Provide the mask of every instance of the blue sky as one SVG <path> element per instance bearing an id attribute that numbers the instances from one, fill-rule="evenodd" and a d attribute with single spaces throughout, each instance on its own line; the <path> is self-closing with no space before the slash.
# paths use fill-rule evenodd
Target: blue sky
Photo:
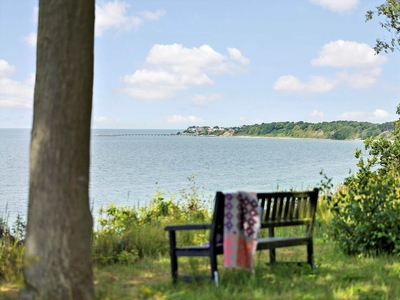
<path id="1" fill-rule="evenodd" d="M 380 123 L 397 119 L 395 113 L 396 107 L 400 102 L 400 52 L 375 55 L 373 49 L 376 38 L 390 38 L 389 34 L 379 26 L 379 17 L 365 23 L 365 13 L 383 3 L 383 0 L 236 0 L 164 1 L 96 1 L 95 67 L 92 124 L 93 128 L 139 129 L 143 128 L 182 129 L 192 125 L 231 126 L 279 121 L 302 121 L 315 122 L 339 120 L 353 120 Z M 0 4 L 0 128 L 31 128 L 35 66 L 38 1 L 2 0 Z"/>

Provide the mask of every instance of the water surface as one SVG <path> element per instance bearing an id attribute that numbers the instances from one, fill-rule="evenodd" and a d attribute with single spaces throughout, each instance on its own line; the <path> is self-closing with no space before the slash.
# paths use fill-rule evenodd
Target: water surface
<path id="1" fill-rule="evenodd" d="M 197 186 L 204 186 L 204 192 L 209 196 L 219 190 L 226 191 L 244 190 L 265 191 L 312 188 L 318 184 L 322 178 L 319 173 L 322 169 L 337 184 L 349 175 L 350 170 L 355 170 L 356 160 L 353 155 L 355 149 L 363 146 L 362 141 L 348 141 L 260 138 L 170 136 L 98 136 L 94 134 L 153 133 L 174 133 L 180 130 L 92 130 L 90 182 L 90 199 L 95 213 L 99 207 L 113 202 L 120 205 L 145 205 L 157 189 L 164 190 L 167 195 L 189 185 L 187 178 L 194 174 Z M 6 206 L 10 219 L 14 219 L 17 213 L 26 216 L 28 192 L 29 153 L 30 129 L 0 129 L 0 217 L 4 213 Z"/>

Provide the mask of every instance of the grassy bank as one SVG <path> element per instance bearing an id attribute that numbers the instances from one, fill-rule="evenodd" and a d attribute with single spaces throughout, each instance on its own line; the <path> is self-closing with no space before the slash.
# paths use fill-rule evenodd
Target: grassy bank
<path id="1" fill-rule="evenodd" d="M 360 258 L 346 256 L 335 250 L 334 246 L 329 243 L 318 242 L 315 247 L 316 270 L 312 271 L 307 267 L 298 267 L 294 269 L 284 265 L 271 267 L 266 264 L 268 260 L 268 251 L 258 254 L 255 259 L 255 274 L 238 269 L 225 269 L 220 266 L 220 286 L 216 287 L 212 282 L 204 280 L 198 282 L 186 283 L 181 282 L 174 286 L 171 282 L 169 260 L 165 255 L 157 258 L 144 258 L 133 264 L 116 264 L 104 266 L 95 266 L 95 282 L 97 299 L 247 299 L 400 299 L 400 261 L 393 257 L 386 256 L 374 258 Z M 203 259 L 182 259 L 180 264 L 182 273 L 193 274 L 208 274 L 207 269 L 208 261 Z M 298 260 L 300 256 L 305 258 L 305 251 L 300 247 L 278 250 L 278 259 L 283 257 L 287 260 Z M 15 299 L 19 284 L 13 283 L 2 283 L 0 289 L 3 299 Z"/>
<path id="2" fill-rule="evenodd" d="M 210 223 L 210 213 L 208 209 L 211 200 L 205 200 L 193 183 L 187 190 L 181 190 L 179 198 L 167 197 L 161 192 L 157 192 L 150 203 L 145 207 L 136 209 L 112 205 L 102 208 L 94 235 L 93 252 L 96 295 L 96 299 L 294 299 L 400 299 L 400 259 L 393 255 L 381 255 L 376 257 L 356 256 L 349 256 L 337 249 L 330 239 L 330 225 L 332 217 L 326 199 L 320 198 L 315 229 L 315 261 L 317 266 L 315 270 L 311 270 L 308 265 L 268 265 L 268 251 L 257 252 L 255 259 L 255 273 L 250 273 L 240 269 L 223 269 L 221 257 L 219 258 L 220 284 L 217 288 L 213 282 L 204 280 L 188 283 L 183 282 L 173 285 L 171 281 L 168 238 L 163 226 L 168 224 L 185 223 Z M 23 247 L 14 242 L 2 240 L 0 251 L 0 299 L 15 299 L 19 288 L 23 283 L 20 271 Z M 202 258 L 184 258 L 179 260 L 180 274 L 209 275 L 209 260 Z M 294 261 L 306 261 L 305 246 L 277 249 L 277 260 Z M 202 244 L 208 240 L 206 231 L 183 233 L 177 238 L 179 243 Z"/>
<path id="3" fill-rule="evenodd" d="M 400 262 L 392 257 L 366 258 L 349 257 L 337 252 L 331 244 L 319 243 L 315 246 L 317 269 L 313 272 L 307 267 L 296 267 L 284 265 L 273 267 L 267 266 L 268 252 L 257 254 L 255 261 L 256 265 L 254 274 L 238 269 L 228 269 L 220 268 L 220 284 L 219 288 L 206 280 L 190 283 L 180 283 L 174 287 L 171 283 L 168 259 L 161 257 L 157 259 L 145 260 L 135 267 L 126 266 L 97 268 L 96 275 L 98 282 L 97 294 L 104 299 L 232 299 L 378 299 L 400 299 L 400 293 Z M 208 274 L 207 266 L 209 261 L 201 259 L 183 260 L 182 267 L 182 273 Z M 280 250 L 277 258 L 296 261 L 301 257 L 306 258 L 303 247 Z"/>

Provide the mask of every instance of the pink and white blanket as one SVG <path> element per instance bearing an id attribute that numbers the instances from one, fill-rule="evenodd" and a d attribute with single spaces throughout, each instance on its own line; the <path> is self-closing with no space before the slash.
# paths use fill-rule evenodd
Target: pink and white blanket
<path id="1" fill-rule="evenodd" d="M 236 193 L 226 193 L 225 196 L 223 245 L 224 245 L 224 267 L 243 267 L 250 271 L 253 271 L 253 257 L 257 247 L 257 237 L 260 226 L 260 207 L 255 193 L 253 193 L 240 191 Z"/>

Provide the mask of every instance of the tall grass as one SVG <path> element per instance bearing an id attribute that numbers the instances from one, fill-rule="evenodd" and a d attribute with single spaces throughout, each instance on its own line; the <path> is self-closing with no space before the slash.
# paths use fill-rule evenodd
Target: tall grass
<path id="1" fill-rule="evenodd" d="M 156 259 L 167 256 L 169 249 L 169 243 L 167 234 L 163 229 L 168 224 L 211 223 L 213 200 L 205 196 L 202 188 L 197 187 L 193 177 L 189 177 L 189 188 L 179 190 L 178 194 L 165 195 L 164 191 L 156 191 L 148 205 L 138 208 L 118 206 L 114 204 L 101 208 L 93 236 L 93 259 L 96 266 L 115 265 L 136 265 L 145 259 Z M 25 225 L 19 215 L 11 229 L 4 220 L 0 218 L 0 279 L 4 282 L 20 282 L 22 278 L 22 272 L 24 247 L 23 243 L 25 231 Z M 321 240 L 326 240 L 328 235 L 327 228 L 331 218 L 326 201 L 321 198 L 319 202 L 315 227 L 315 238 Z M 207 242 L 209 237 L 209 231 L 184 231 L 178 233 L 178 244 L 203 244 Z M 276 231 L 276 235 L 298 235 L 303 233 L 304 228 L 281 228 Z"/>
<path id="2" fill-rule="evenodd" d="M 18 282 L 22 280 L 23 252 L 24 254 L 25 248 L 23 242 L 25 235 L 25 225 L 22 220 L 19 214 L 13 226 L 9 227 L 6 220 L 0 217 L 0 281 L 7 282 Z"/>
<path id="3" fill-rule="evenodd" d="M 171 284 L 170 263 L 168 256 L 169 246 L 167 234 L 164 230 L 164 225 L 186 223 L 211 223 L 212 206 L 213 200 L 204 198 L 191 177 L 189 188 L 167 197 L 163 191 L 156 191 L 148 205 L 140 208 L 123 207 L 112 204 L 101 209 L 93 237 L 93 256 L 97 299 L 264 299 L 400 299 L 400 289 L 397 283 L 400 279 L 400 263 L 392 256 L 370 257 L 355 257 L 347 256 L 337 250 L 330 240 L 330 225 L 333 217 L 330 211 L 328 198 L 321 195 L 318 204 L 314 229 L 316 270 L 312 270 L 308 267 L 278 266 L 268 266 L 268 252 L 257 252 L 255 259 L 255 272 L 220 268 L 220 287 L 216 288 L 214 284 L 207 281 L 194 282 L 190 284 L 179 283 L 175 285 Z M 10 228 L 6 227 L 5 222 L 0 222 L 1 228 L 16 239 L 8 238 L 4 235 L 0 242 L 0 295 L 4 288 L 4 283 L 22 283 L 21 267 L 24 248 L 21 242 L 24 229 L 23 224 Z M 181 258 L 180 263 L 180 274 L 209 275 L 209 261 L 205 258 Z M 209 231 L 185 231 L 179 233 L 178 244 L 203 244 L 208 241 Z M 277 260 L 291 261 L 295 262 L 306 256 L 305 246 L 277 249 Z M 276 235 L 298 235 L 305 233 L 305 228 L 287 228 L 276 229 Z M 9 295 L 16 295 L 17 288 L 13 288 Z M 218 265 L 222 265 L 221 256 Z"/>
<path id="4" fill-rule="evenodd" d="M 202 198 L 201 189 L 197 187 L 192 176 L 189 180 L 189 188 L 180 190 L 180 194 L 166 197 L 164 191 L 156 191 L 149 204 L 143 207 L 134 209 L 130 207 L 111 205 L 100 208 L 98 223 L 100 227 L 94 232 L 93 249 L 93 257 L 95 264 L 104 265 L 116 263 L 133 264 L 144 258 L 154 258 L 166 255 L 169 250 L 168 236 L 164 230 L 165 225 L 175 224 L 210 223 L 213 211 L 212 199 Z M 327 240 L 329 236 L 328 231 L 329 223 L 332 217 L 328 208 L 327 199 L 320 197 L 314 232 L 315 239 Z M 177 245 L 203 244 L 208 242 L 209 231 L 186 231 L 178 232 Z M 297 227 L 276 228 L 276 235 L 297 236 L 305 234 L 306 228 Z"/>
<path id="5" fill-rule="evenodd" d="M 166 198 L 164 191 L 156 191 L 149 204 L 144 207 L 135 209 L 121 206 L 118 207 L 113 204 L 100 208 L 100 216 L 98 222 L 100 226 L 94 233 L 93 250 L 93 259 L 96 264 L 104 265 L 114 263 L 132 264 L 146 257 L 154 258 L 168 253 L 169 249 L 168 237 L 164 230 L 165 225 L 169 224 L 194 223 L 209 223 L 211 220 L 210 210 L 211 202 L 210 198 L 205 200 L 202 196 L 201 191 L 196 185 L 192 177 L 189 177 L 189 189 L 181 189 L 178 195 L 173 194 Z M 179 240 L 184 243 L 191 243 L 200 244 L 205 243 L 208 239 L 208 235 L 204 232 L 199 231 L 195 232 L 184 232 L 180 235 Z"/>

